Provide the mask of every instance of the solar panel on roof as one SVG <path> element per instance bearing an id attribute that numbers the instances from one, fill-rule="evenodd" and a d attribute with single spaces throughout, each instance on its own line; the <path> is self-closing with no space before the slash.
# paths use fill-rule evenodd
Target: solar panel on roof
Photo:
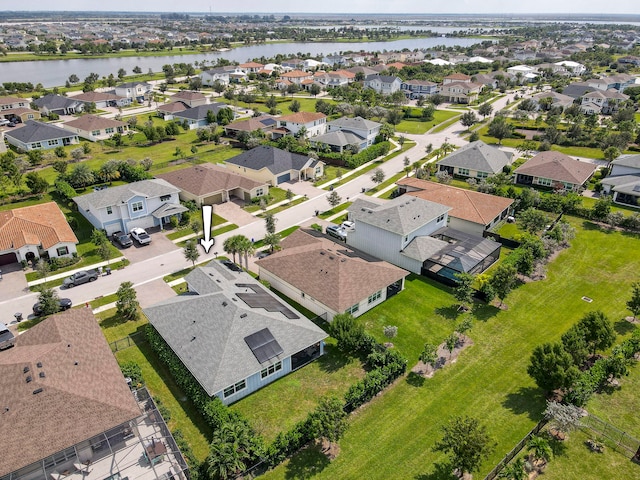
<path id="1" fill-rule="evenodd" d="M 275 339 L 267 327 L 244 338 L 245 341 L 258 361 L 261 364 L 283 353 L 283 349 Z"/>

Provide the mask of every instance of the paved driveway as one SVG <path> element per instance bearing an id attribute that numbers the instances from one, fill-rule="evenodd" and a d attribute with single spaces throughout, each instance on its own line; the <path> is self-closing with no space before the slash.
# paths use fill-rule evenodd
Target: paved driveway
<path id="1" fill-rule="evenodd" d="M 2 278 L 0 281 L 0 302 L 3 301 L 17 298 L 30 293 L 27 284 L 25 273 L 22 269 L 20 264 L 16 263 L 0 266 L 2 274 Z M 4 320 L 0 319 L 1 322 L 5 323 L 6 317 Z"/>
<path id="2" fill-rule="evenodd" d="M 243 226 L 252 223 L 256 221 L 256 217 L 255 217 L 241 208 L 245 205 L 244 201 L 232 198 L 232 200 L 224 203 L 214 205 L 214 212 L 228 221 L 239 226 Z"/>
<path id="3" fill-rule="evenodd" d="M 128 248 L 119 250 L 131 263 L 137 263 L 180 248 L 167 238 L 165 234 L 159 231 L 155 233 L 147 231 L 151 235 L 152 241 L 150 245 L 140 246 L 134 239 L 134 245 Z"/>

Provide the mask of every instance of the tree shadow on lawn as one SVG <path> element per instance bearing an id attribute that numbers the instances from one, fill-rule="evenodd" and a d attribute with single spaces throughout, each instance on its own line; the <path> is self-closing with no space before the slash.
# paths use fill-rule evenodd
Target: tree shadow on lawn
<path id="1" fill-rule="evenodd" d="M 517 392 L 508 393 L 505 399 L 502 403 L 503 407 L 518 415 L 527 414 L 530 419 L 534 421 L 539 421 L 545 408 L 544 396 L 539 388 L 531 387 L 520 387 Z"/>
<path id="2" fill-rule="evenodd" d="M 614 325 L 614 329 L 618 335 L 624 336 L 634 331 L 638 327 L 632 323 L 623 318 L 617 321 Z"/>
<path id="3" fill-rule="evenodd" d="M 450 463 L 438 463 L 434 464 L 434 471 L 428 474 L 419 474 L 414 477 L 415 480 L 457 480 L 457 477 L 453 473 L 453 469 Z"/>
<path id="4" fill-rule="evenodd" d="M 321 370 L 326 373 L 333 373 L 340 370 L 353 361 L 358 361 L 357 358 L 350 357 L 341 352 L 336 346 L 330 345 L 325 345 L 325 354 L 318 358 L 316 361 Z"/>
<path id="5" fill-rule="evenodd" d="M 447 307 L 438 307 L 435 309 L 435 313 L 440 316 L 445 317 L 443 318 L 450 320 L 455 320 L 463 312 L 458 310 L 458 305 L 452 305 Z"/>
<path id="6" fill-rule="evenodd" d="M 422 387 L 424 384 L 426 380 L 422 375 L 419 375 L 414 372 L 409 372 L 408 376 L 407 374 L 406 382 L 410 385 L 414 387 Z"/>
<path id="7" fill-rule="evenodd" d="M 501 310 L 497 307 L 489 304 L 483 303 L 475 303 L 472 312 L 475 319 L 479 321 L 485 322 L 491 319 L 497 315 Z"/>
<path id="8" fill-rule="evenodd" d="M 306 479 L 311 478 L 318 474 L 328 466 L 330 462 L 326 455 L 322 453 L 320 446 L 314 444 L 300 451 L 292 457 L 286 467 L 285 478 L 293 480 Z"/>

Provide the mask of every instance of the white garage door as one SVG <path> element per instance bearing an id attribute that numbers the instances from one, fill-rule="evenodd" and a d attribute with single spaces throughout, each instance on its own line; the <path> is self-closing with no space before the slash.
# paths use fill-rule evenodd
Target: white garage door
<path id="1" fill-rule="evenodd" d="M 120 223 L 114 223 L 105 226 L 105 230 L 107 235 L 110 236 L 117 231 L 120 231 L 122 228 Z"/>
<path id="2" fill-rule="evenodd" d="M 127 222 L 127 233 L 131 231 L 131 229 L 135 227 L 139 227 L 145 229 L 150 228 L 154 226 L 154 218 L 151 216 L 147 216 L 142 218 L 137 219 Z"/>

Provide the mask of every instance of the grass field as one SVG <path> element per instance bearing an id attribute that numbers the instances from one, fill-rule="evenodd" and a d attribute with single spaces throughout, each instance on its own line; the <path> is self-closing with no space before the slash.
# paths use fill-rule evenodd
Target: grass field
<path id="1" fill-rule="evenodd" d="M 640 257 L 628 255 L 637 249 L 639 236 L 600 230 L 588 222 L 572 217 L 571 222 L 580 230 L 571 248 L 561 253 L 549 267 L 545 281 L 522 285 L 506 298 L 507 311 L 485 306 L 474 312 L 477 319 L 470 333 L 474 345 L 463 352 L 456 363 L 438 372 L 432 379 L 422 380 L 409 375 L 352 417 L 350 428 L 340 443 L 341 453 L 330 465 L 309 451 L 303 460 L 296 457 L 268 473 L 265 478 L 408 478 L 437 479 L 445 457 L 431 450 L 440 436 L 440 426 L 453 415 L 469 415 L 481 419 L 497 442 L 497 449 L 483 465 L 478 478 L 489 471 L 539 419 L 545 406 L 543 395 L 526 372 L 531 352 L 540 343 L 559 340 L 560 335 L 588 311 L 600 309 L 612 319 L 620 333 L 629 331 L 621 328 L 619 319 L 626 315 L 625 302 L 630 283 L 637 280 Z M 360 317 L 370 332 L 382 340 L 382 325 L 398 325 L 398 335 L 394 340 L 397 349 L 409 359 L 409 367 L 413 366 L 424 342 L 440 343 L 455 327 L 458 318 L 452 306 L 455 302 L 447 288 L 420 278 L 412 277 L 407 282 L 407 290 Z M 594 301 L 590 305 L 580 299 L 584 294 Z"/>
<path id="2" fill-rule="evenodd" d="M 396 132 L 398 135 L 403 133 L 414 134 L 423 134 L 435 126 L 443 122 L 445 122 L 459 114 L 455 112 L 442 110 L 436 110 L 434 114 L 434 119 L 427 122 L 416 119 L 402 120 L 396 127 Z"/>

